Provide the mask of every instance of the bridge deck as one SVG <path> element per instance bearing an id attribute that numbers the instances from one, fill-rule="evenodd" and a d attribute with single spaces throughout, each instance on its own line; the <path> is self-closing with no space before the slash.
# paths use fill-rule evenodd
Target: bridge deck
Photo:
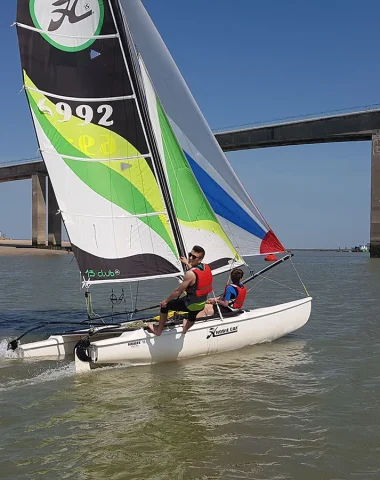
<path id="1" fill-rule="evenodd" d="M 32 177 L 33 174 L 48 175 L 45 165 L 43 161 L 34 161 L 20 164 L 1 166 L 0 164 L 0 183 L 4 182 L 27 179 Z"/>
<path id="2" fill-rule="evenodd" d="M 215 136 L 223 150 L 227 152 L 248 149 L 306 144 L 372 140 L 372 135 L 380 129 L 380 109 L 376 110 L 364 111 L 295 121 L 255 127 L 251 127 L 215 133 Z"/>
<path id="3" fill-rule="evenodd" d="M 337 142 L 373 140 L 371 187 L 372 194 L 371 201 L 371 256 L 380 257 L 380 212 L 379 208 L 380 198 L 380 135 L 380 109 L 376 109 L 302 120 L 263 126 L 251 127 L 235 130 L 215 133 L 215 136 L 221 147 L 225 152 L 247 149 L 293 145 Z M 26 179 L 31 177 L 42 180 L 41 176 L 47 176 L 47 169 L 42 161 L 31 162 L 0 166 L 0 183 L 10 181 Z M 41 237 L 43 237 L 43 226 L 41 221 Z M 57 202 L 51 192 L 52 202 Z M 59 231 L 56 235 L 61 243 Z M 40 194 L 44 194 L 43 187 Z M 33 196 L 33 203 L 37 202 Z M 36 210 L 35 205 L 32 212 Z M 58 230 L 55 225 L 54 230 Z"/>

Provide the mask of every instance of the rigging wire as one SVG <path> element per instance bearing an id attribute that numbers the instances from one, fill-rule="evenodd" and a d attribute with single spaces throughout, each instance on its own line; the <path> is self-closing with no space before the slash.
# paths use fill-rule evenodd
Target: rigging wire
<path id="1" fill-rule="evenodd" d="M 29 329 L 17 338 L 13 340 L 8 343 L 8 350 L 15 350 L 18 346 L 18 342 L 25 336 L 29 333 L 42 328 L 49 325 L 81 325 L 81 323 L 68 321 L 56 321 L 52 322 L 46 321 L 47 322 L 42 322 L 32 328 Z M 104 324 L 105 323 L 93 323 L 92 326 L 101 326 L 101 328 Z"/>
<path id="2" fill-rule="evenodd" d="M 290 259 L 291 263 L 301 283 L 304 289 L 307 296 L 310 296 L 308 291 L 299 274 L 293 262 L 292 261 L 291 257 Z"/>
<path id="3" fill-rule="evenodd" d="M 267 271 L 278 265 L 286 260 L 290 259 L 293 267 L 294 268 L 299 279 L 305 291 L 306 296 L 310 296 L 293 262 L 292 263 L 292 258 L 293 254 L 289 254 L 271 265 L 256 273 L 256 274 L 251 271 L 251 276 L 242 282 L 244 284 L 259 276 L 263 275 Z M 270 278 L 264 275 L 260 280 L 255 283 L 251 288 L 247 290 L 247 293 L 257 286 L 260 283 L 264 280 L 267 280 L 288 289 L 300 294 L 304 293 L 295 289 Z"/>
<path id="4" fill-rule="evenodd" d="M 160 303 L 152 306 L 140 309 L 135 309 L 131 311 L 125 312 L 119 312 L 103 316 L 96 315 L 103 320 L 107 318 L 114 317 L 122 315 L 127 315 L 134 314 L 151 310 L 155 309 L 160 307 Z M 83 324 L 88 322 L 92 319 L 90 318 L 80 323 Z"/>
<path id="5" fill-rule="evenodd" d="M 247 293 L 257 286 L 260 283 L 264 280 L 267 280 L 285 288 L 286 288 L 300 294 L 302 294 L 304 293 L 300 291 L 281 283 L 275 280 L 268 278 L 270 277 L 263 276 L 259 281 L 254 284 L 251 288 L 247 290 Z M 308 294 L 307 296 L 309 296 Z"/>
<path id="6" fill-rule="evenodd" d="M 137 302 L 138 298 L 139 288 L 140 283 L 138 280 L 137 285 L 136 291 L 135 302 L 135 307 L 137 307 Z"/>
<path id="7" fill-rule="evenodd" d="M 80 326 L 88 322 L 91 330 L 94 326 L 104 327 L 105 325 L 104 318 L 114 317 L 115 316 L 129 314 L 133 314 L 150 310 L 156 308 L 160 306 L 159 304 L 141 309 L 136 309 L 130 312 L 124 312 L 116 313 L 102 317 L 92 311 L 91 293 L 86 291 L 86 303 L 88 306 L 88 312 L 92 313 L 95 316 L 91 318 L 89 316 L 87 320 L 81 322 L 63 321 L 49 321 L 41 322 L 37 325 L 30 329 L 29 329 L 17 338 L 13 340 L 8 343 L 8 350 L 15 350 L 18 346 L 19 341 L 27 334 L 47 326 L 54 325 L 71 325 Z M 95 323 L 91 321 L 96 317 L 100 318 L 103 323 Z M 145 317 L 139 320 L 146 320 L 151 317 Z M 132 322 L 132 320 L 131 320 L 122 323 L 127 323 Z M 116 324 L 111 326 L 113 328 L 119 324 Z"/>

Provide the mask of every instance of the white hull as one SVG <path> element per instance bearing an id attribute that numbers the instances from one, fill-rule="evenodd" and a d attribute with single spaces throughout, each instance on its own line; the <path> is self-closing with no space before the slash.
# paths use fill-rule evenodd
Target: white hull
<path id="1" fill-rule="evenodd" d="M 74 355 L 74 350 L 77 343 L 88 335 L 88 328 L 79 330 L 70 334 L 54 335 L 45 340 L 33 342 L 25 344 L 20 344 L 17 350 L 18 355 L 23 358 L 30 358 L 57 357 L 59 358 Z M 106 325 L 103 327 L 94 328 L 95 331 L 100 332 L 110 327 L 117 328 L 114 326 L 110 325 Z"/>
<path id="2" fill-rule="evenodd" d="M 183 335 L 181 326 L 164 330 L 160 338 L 142 329 L 123 333 L 120 337 L 92 342 L 89 351 L 93 363 L 153 363 L 171 361 L 181 358 L 185 358 L 217 353 L 241 348 L 250 345 L 272 341 L 298 329 L 308 321 L 311 309 L 311 297 L 304 299 L 275 306 L 248 311 L 234 317 L 221 320 L 220 318 L 196 323 L 187 334 Z"/>
<path id="3" fill-rule="evenodd" d="M 87 370 L 92 366 L 104 364 L 117 364 L 121 363 L 136 364 L 157 363 L 233 350 L 260 343 L 270 342 L 301 328 L 309 319 L 311 308 L 311 296 L 303 299 L 274 306 L 247 311 L 233 317 L 222 319 L 218 318 L 198 322 L 183 336 L 181 326 L 165 328 L 160 338 L 141 328 L 131 331 L 126 331 L 116 337 L 99 340 L 91 342 L 87 351 L 92 362 L 83 362 L 76 357 L 77 370 Z M 73 355 L 76 342 L 85 336 L 79 332 L 71 335 L 53 336 L 42 342 L 35 342 L 19 346 L 18 351 L 22 357 L 44 357 Z"/>
<path id="4" fill-rule="evenodd" d="M 18 347 L 17 351 L 21 357 L 26 358 L 57 357 L 64 357 L 70 355 L 72 355 L 76 344 L 81 339 L 83 335 L 77 334 L 69 336 L 55 335 L 45 340 L 25 344 Z"/>

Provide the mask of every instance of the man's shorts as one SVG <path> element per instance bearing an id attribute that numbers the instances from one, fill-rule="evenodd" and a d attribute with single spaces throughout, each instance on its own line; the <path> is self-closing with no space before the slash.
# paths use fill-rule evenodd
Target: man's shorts
<path id="1" fill-rule="evenodd" d="M 189 310 L 185 303 L 185 297 L 175 299 L 168 302 L 167 306 L 163 308 L 160 309 L 161 313 L 168 313 L 170 309 L 170 311 L 176 311 L 187 312 L 189 321 L 195 322 L 196 318 L 196 316 L 203 308 L 199 310 L 195 311 L 193 311 Z"/>

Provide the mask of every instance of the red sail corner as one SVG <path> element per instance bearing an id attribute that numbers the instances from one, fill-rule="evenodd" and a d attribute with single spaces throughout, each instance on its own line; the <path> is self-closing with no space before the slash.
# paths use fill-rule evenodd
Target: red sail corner
<path id="1" fill-rule="evenodd" d="M 286 250 L 274 233 L 271 230 L 267 232 L 265 236 L 262 240 L 260 246 L 260 254 L 264 254 L 276 252 L 285 252 Z"/>

